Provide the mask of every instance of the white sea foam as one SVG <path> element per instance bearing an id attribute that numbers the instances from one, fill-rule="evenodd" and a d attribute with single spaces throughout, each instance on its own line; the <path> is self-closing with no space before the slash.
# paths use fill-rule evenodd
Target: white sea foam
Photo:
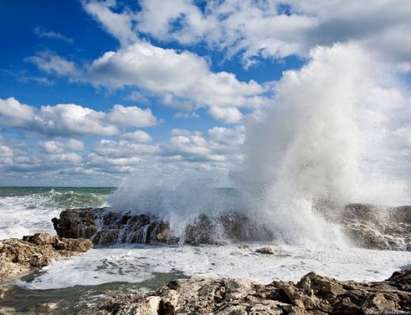
<path id="1" fill-rule="evenodd" d="M 57 191 L 53 189 L 33 188 L 24 187 L 22 188 L 0 188 L 0 239 L 11 238 L 20 238 L 25 235 L 41 232 L 55 233 L 51 220 L 53 217 L 57 217 L 62 210 L 66 208 L 75 207 L 100 206 L 104 204 L 106 195 L 101 193 L 97 194 L 88 191 L 84 192 L 79 191 L 77 192 L 66 189 L 59 189 L 62 191 Z"/>
<path id="2" fill-rule="evenodd" d="M 162 247 L 118 248 L 93 249 L 83 255 L 66 260 L 56 262 L 44 268 L 45 273 L 36 278 L 31 282 L 19 282 L 19 285 L 32 289 L 45 289 L 71 287 L 77 285 L 95 285 L 107 282 L 129 282 L 138 283 L 154 277 L 154 273 L 159 272 L 163 273 L 181 271 L 188 276 L 215 277 L 229 277 L 250 279 L 267 284 L 274 279 L 289 280 L 297 280 L 305 274 L 312 271 L 343 280 L 372 281 L 382 280 L 390 276 L 392 272 L 407 264 L 411 261 L 411 252 L 378 251 L 361 249 L 353 249 L 346 251 L 337 249 L 317 250 L 289 246 L 273 247 L 279 255 L 261 255 L 254 252 L 261 244 L 251 244 L 243 246 L 228 245 L 223 247 L 209 246 L 193 247 L 189 246 L 175 247 Z"/>
<path id="3" fill-rule="evenodd" d="M 59 210 L 57 208 L 50 205 L 51 201 L 49 198 L 41 196 L 28 195 L 24 196 L 12 196 L 0 197 L 0 214 L 1 218 L 0 223 L 0 239 L 11 238 L 21 238 L 22 236 L 32 234 L 38 232 L 48 232 L 53 234 L 55 233 L 51 222 L 51 219 L 59 214 Z"/>

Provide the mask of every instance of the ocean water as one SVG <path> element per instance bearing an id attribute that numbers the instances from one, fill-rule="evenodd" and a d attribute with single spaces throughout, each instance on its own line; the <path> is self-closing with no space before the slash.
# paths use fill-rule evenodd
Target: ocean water
<path id="1" fill-rule="evenodd" d="M 105 248 L 95 248 L 84 254 L 53 262 L 34 275 L 16 281 L 10 295 L 0 301 L 0 306 L 12 306 L 23 312 L 34 310 L 37 303 L 62 301 L 62 312 L 72 312 L 85 303 L 91 303 L 100 296 L 109 291 L 128 292 L 138 290 L 153 289 L 172 279 L 194 276 L 201 277 L 226 277 L 245 278 L 264 283 L 277 279 L 294 281 L 311 271 L 343 280 L 374 281 L 386 279 L 396 270 L 411 264 L 411 252 L 370 250 L 355 248 L 338 247 L 331 241 L 329 246 L 324 246 L 324 242 L 317 246 L 288 245 L 279 242 L 229 244 L 222 246 L 209 245 L 205 246 L 174 246 L 118 245 Z M 114 188 L 70 188 L 48 187 L 1 187 L 0 192 L 0 238 L 20 237 L 24 235 L 42 231 L 54 233 L 51 221 L 64 208 L 107 206 Z M 256 254 L 255 250 L 263 246 L 271 246 L 275 255 Z"/>
<path id="2" fill-rule="evenodd" d="M 107 196 L 114 191 L 114 188 L 86 187 L 0 187 L 0 239 L 9 238 L 13 237 L 17 238 L 38 232 L 46 232 L 55 233 L 51 221 L 52 218 L 58 216 L 61 210 L 68 208 L 85 207 L 97 207 L 106 205 Z"/>

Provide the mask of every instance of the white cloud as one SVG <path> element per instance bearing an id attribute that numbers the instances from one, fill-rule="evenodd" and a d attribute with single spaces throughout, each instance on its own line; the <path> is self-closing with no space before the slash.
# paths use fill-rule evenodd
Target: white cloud
<path id="1" fill-rule="evenodd" d="M 173 129 L 169 143 L 163 146 L 162 155 L 171 157 L 173 161 L 204 162 L 216 163 L 227 169 L 229 164 L 238 162 L 241 159 L 239 149 L 239 145 L 241 145 L 244 139 L 244 127 L 239 127 L 233 128 L 215 127 L 208 130 L 208 136 L 198 131 L 192 131 L 181 129 Z"/>
<path id="2" fill-rule="evenodd" d="M 210 111 L 211 116 L 212 116 L 217 119 L 223 121 L 227 123 L 236 123 L 240 122 L 242 118 L 242 114 L 237 108 L 233 107 L 211 107 L 209 113 Z"/>
<path id="3" fill-rule="evenodd" d="M 25 60 L 35 65 L 44 72 L 53 74 L 61 76 L 77 76 L 78 72 L 74 63 L 63 58 L 52 52 L 47 51 L 43 51 L 36 54 L 36 55 L 26 58 Z"/>
<path id="4" fill-rule="evenodd" d="M 40 27 L 36 27 L 34 30 L 34 34 L 40 38 L 45 38 L 59 40 L 69 43 L 73 43 L 73 39 L 63 35 L 63 34 L 57 32 L 51 31 L 46 30 Z"/>
<path id="5" fill-rule="evenodd" d="M 0 144 L 0 156 L 3 161 L 9 159 L 13 157 L 14 155 L 13 148 L 12 150 L 9 146 L 2 144 Z"/>
<path id="6" fill-rule="evenodd" d="M 124 45 L 128 44 L 131 42 L 136 41 L 137 37 L 133 29 L 133 16 L 127 12 L 123 13 L 117 13 L 112 10 L 116 5 L 116 0 L 107 0 L 105 1 L 83 1 L 83 5 L 84 9 L 98 21 L 100 22 L 107 32 L 111 34 L 115 37 Z"/>
<path id="7" fill-rule="evenodd" d="M 68 152 L 70 153 L 64 153 L 52 155 L 49 157 L 51 161 L 60 162 L 65 162 L 73 164 L 77 164 L 81 163 L 82 159 L 82 158 L 79 154 L 72 152 Z"/>
<path id="8" fill-rule="evenodd" d="M 205 60 L 187 51 L 181 52 L 171 49 L 165 49 L 143 42 L 139 42 L 115 52 L 107 52 L 91 64 L 86 75 L 87 79 L 97 85 L 101 85 L 111 88 L 119 88 L 125 86 L 135 86 L 164 97 L 164 102 L 177 107 L 186 106 L 188 102 L 192 106 L 223 107 L 254 107 L 260 105 L 267 100 L 262 97 L 265 91 L 263 87 L 254 81 L 244 82 L 238 80 L 233 74 L 225 72 L 214 73 L 210 71 L 209 66 Z M 227 115 L 213 115 L 217 118 L 228 120 L 238 119 L 240 114 L 229 108 Z"/>
<path id="9" fill-rule="evenodd" d="M 75 151 L 83 151 L 84 149 L 84 144 L 83 142 L 76 139 L 69 139 L 66 143 L 67 148 L 68 148 Z"/>
<path id="10" fill-rule="evenodd" d="M 34 118 L 34 110 L 29 106 L 21 103 L 11 96 L 10 98 L 6 99 L 0 99 L 0 123 L 9 126 L 17 126 L 15 127 L 23 126 L 27 124 L 32 122 Z"/>
<path id="11" fill-rule="evenodd" d="M 103 139 L 98 142 L 94 148 L 94 152 L 100 155 L 105 157 L 118 158 L 128 158 L 141 156 L 148 155 L 153 155 L 159 152 L 159 149 L 157 145 L 148 144 L 140 143 L 136 143 L 122 140 L 118 141 Z"/>
<path id="12" fill-rule="evenodd" d="M 21 103 L 12 97 L 8 99 L 0 99 L 0 125 L 12 127 L 18 127 L 23 128 L 29 131 L 34 131 L 50 135 L 59 135 L 63 136 L 84 134 L 106 136 L 111 135 L 115 135 L 119 133 L 119 127 L 146 127 L 154 125 L 157 121 L 155 117 L 149 109 L 141 109 L 135 106 L 129 107 L 125 107 L 121 105 L 115 105 L 110 112 L 100 112 L 93 109 L 74 104 L 62 104 L 43 106 L 38 109 Z M 81 144 L 74 142 L 77 140 L 71 140 L 71 145 L 81 148 Z"/>
<path id="13" fill-rule="evenodd" d="M 130 38 L 139 31 L 163 41 L 176 41 L 188 46 L 204 41 L 210 48 L 224 51 L 229 56 L 239 53 L 243 56 L 245 67 L 257 61 L 254 57 L 273 58 L 281 58 L 292 55 L 307 56 L 312 48 L 319 45 L 331 46 L 339 42 L 355 42 L 395 64 L 399 70 L 411 70 L 411 3 L 407 0 L 398 0 L 394 5 L 388 0 L 375 0 L 371 4 L 355 0 L 337 0 L 333 1 L 323 0 L 312 1 L 290 0 L 243 0 L 207 1 L 205 8 L 200 9 L 194 1 L 184 0 L 163 1 L 159 0 L 140 0 L 142 10 L 136 13 L 129 10 L 113 13 L 117 3 L 112 1 L 110 6 L 99 4 L 109 12 L 116 15 L 116 19 L 121 19 L 128 22 L 122 23 L 121 32 L 110 32 L 123 42 L 125 37 Z M 102 16 L 96 18 L 109 29 L 112 22 Z"/>
<path id="14" fill-rule="evenodd" d="M 146 132 L 139 130 L 137 131 L 131 132 L 123 134 L 122 134 L 120 138 L 124 140 L 131 141 L 129 142 L 146 143 L 151 142 L 152 140 L 151 136 Z"/>
<path id="15" fill-rule="evenodd" d="M 58 134 L 85 134 L 108 135 L 116 134 L 118 131 L 116 126 L 105 123 L 104 121 L 106 113 L 98 112 L 92 109 L 73 104 L 58 104 L 53 106 L 43 106 L 39 112 L 37 123 L 40 129 L 46 132 L 50 132 Z"/>
<path id="16" fill-rule="evenodd" d="M 74 139 L 69 139 L 68 141 L 64 141 L 64 142 L 54 140 L 44 141 L 42 144 L 43 149 L 48 153 L 51 154 L 59 154 L 65 152 L 66 150 L 73 151 L 80 151 L 84 150 L 84 143 L 78 140 Z"/>
<path id="17" fill-rule="evenodd" d="M 116 104 L 112 110 L 107 116 L 108 121 L 115 124 L 120 126 L 139 127 L 149 127 L 154 125 L 157 123 L 156 119 L 149 108 L 144 109 L 134 106 L 126 107 L 122 105 Z"/>
<path id="18" fill-rule="evenodd" d="M 54 141 L 45 141 L 42 145 L 45 151 L 50 154 L 56 154 L 64 152 L 64 148 L 62 144 L 58 142 Z"/>

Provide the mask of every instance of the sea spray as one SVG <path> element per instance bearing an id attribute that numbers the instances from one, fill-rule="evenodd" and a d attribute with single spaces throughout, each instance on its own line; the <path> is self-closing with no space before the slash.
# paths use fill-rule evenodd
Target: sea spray
<path id="1" fill-rule="evenodd" d="M 407 190 L 406 184 L 389 173 L 390 166 L 382 163 L 390 151 L 388 138 L 393 128 L 387 118 L 393 108 L 397 110 L 400 104 L 392 104 L 394 100 L 386 93 L 393 89 L 381 80 L 381 72 L 368 54 L 358 47 L 350 45 L 337 45 L 331 48 L 318 48 L 312 51 L 310 63 L 301 70 L 286 72 L 276 88 L 275 105 L 255 115 L 246 123 L 245 164 L 234 175 L 242 193 L 248 196 L 249 209 L 254 209 L 254 215 L 273 226 L 279 238 L 291 243 L 320 243 L 329 244 L 331 239 L 341 246 L 345 242 L 340 232 L 318 214 L 318 210 L 338 211 L 351 202 L 363 202 L 377 204 L 392 204 L 404 199 L 404 194 Z"/>
<path id="2" fill-rule="evenodd" d="M 330 48 L 317 48 L 312 51 L 307 65 L 298 71 L 287 71 L 276 86 L 276 94 L 273 104 L 257 111 L 246 121 L 246 140 L 243 147 L 244 163 L 230 170 L 230 181 L 236 192 L 235 198 L 219 193 L 216 189 L 220 175 L 209 176 L 195 175 L 185 172 L 163 173 L 146 171 L 129 177 L 111 197 L 109 202 L 117 209 L 153 214 L 169 220 L 171 228 L 181 235 L 186 225 L 203 212 L 210 217 L 232 210 L 245 214 L 271 228 L 277 239 L 291 244 L 345 246 L 347 242 L 336 226 L 328 222 L 319 212 L 328 212 L 335 215 L 349 202 L 363 202 L 385 205 L 393 205 L 406 202 L 407 184 L 397 176 L 400 163 L 392 158 L 398 156 L 398 147 L 394 144 L 401 141 L 397 118 L 405 113 L 408 98 L 383 66 L 364 50 L 354 45 L 336 45 Z"/>
<path id="3" fill-rule="evenodd" d="M 136 176 L 130 176 L 124 180 L 114 194 L 110 195 L 109 202 L 114 209 L 127 212 L 151 214 L 167 221 L 171 226 L 173 231 L 179 238 L 183 239 L 186 226 L 198 218 L 201 214 L 205 214 L 211 218 L 216 217 L 228 211 L 238 212 L 241 208 L 241 204 L 235 192 L 224 189 L 219 189 L 221 186 L 221 178 L 217 177 L 216 174 L 210 175 L 200 174 L 186 171 L 178 172 L 169 171 L 167 172 L 160 172 L 148 169 Z"/>

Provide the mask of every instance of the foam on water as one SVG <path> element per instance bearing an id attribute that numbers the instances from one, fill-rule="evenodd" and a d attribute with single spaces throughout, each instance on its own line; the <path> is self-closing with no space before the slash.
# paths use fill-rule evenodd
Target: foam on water
<path id="1" fill-rule="evenodd" d="M 229 277 L 250 279 L 263 283 L 268 283 L 274 279 L 289 280 L 297 280 L 305 274 L 312 271 L 343 280 L 372 281 L 378 281 L 388 278 L 393 272 L 411 261 L 411 253 L 354 249 L 347 251 L 336 249 L 318 250 L 311 250 L 306 248 L 286 246 L 277 247 L 273 246 L 277 253 L 276 255 L 265 255 L 257 254 L 253 251 L 264 244 L 237 245 L 193 247 L 189 246 L 173 247 L 158 247 L 150 246 L 135 248 L 117 248 L 93 249 L 83 255 L 66 260 L 56 262 L 44 268 L 44 273 L 30 282 L 19 282 L 19 285 L 32 289 L 45 289 L 71 287 L 77 285 L 95 285 L 108 282 L 128 282 L 139 283 L 154 277 L 154 273 L 166 273 L 180 271 L 189 276 L 212 277 Z"/>
<path id="2" fill-rule="evenodd" d="M 59 188 L 13 187 L 2 187 L 0 190 L 0 239 L 11 238 L 20 238 L 25 235 L 41 232 L 55 233 L 51 221 L 52 218 L 58 216 L 61 211 L 66 208 L 76 207 L 99 206 L 104 205 L 106 197 L 111 190 L 104 190 L 84 188 L 76 188 L 76 191 L 64 188 Z"/>
<path id="3" fill-rule="evenodd" d="M 54 234 L 54 230 L 50 219 L 59 214 L 59 209 L 50 206 L 48 198 L 41 198 L 30 195 L 27 196 L 0 197 L 0 213 L 1 217 L 0 226 L 0 239 L 11 238 L 20 238 L 20 237 L 38 232 L 48 232 Z"/>

